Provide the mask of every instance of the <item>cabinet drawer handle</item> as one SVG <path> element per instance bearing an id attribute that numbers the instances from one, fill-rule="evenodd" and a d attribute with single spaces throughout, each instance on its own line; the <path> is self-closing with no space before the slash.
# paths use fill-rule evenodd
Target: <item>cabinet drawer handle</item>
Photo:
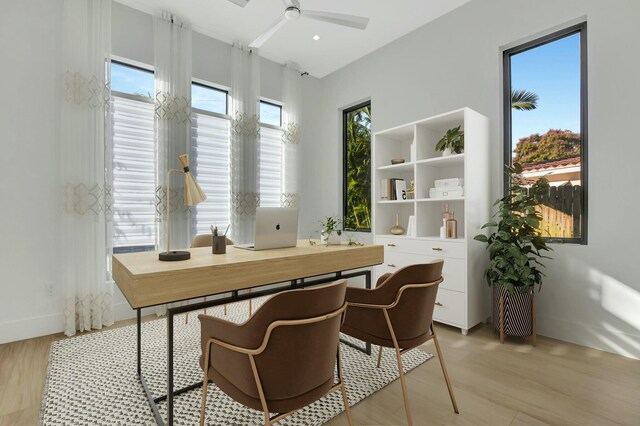
<path id="1" fill-rule="evenodd" d="M 434 251 L 443 251 L 443 249 L 438 247 L 435 247 L 431 249 Z"/>
<path id="2" fill-rule="evenodd" d="M 392 247 L 396 247 L 396 244 L 390 243 L 391 244 L 387 244 L 387 246 Z"/>
<path id="3" fill-rule="evenodd" d="M 441 307 L 443 306 L 443 304 L 439 302 L 435 302 L 435 305 Z"/>
<path id="4" fill-rule="evenodd" d="M 394 268 L 397 266 L 394 264 L 387 264 L 388 267 L 392 267 Z"/>

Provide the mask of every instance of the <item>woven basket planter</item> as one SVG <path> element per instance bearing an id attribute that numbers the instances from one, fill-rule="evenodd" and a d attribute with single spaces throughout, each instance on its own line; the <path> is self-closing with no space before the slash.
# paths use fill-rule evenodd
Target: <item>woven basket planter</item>
<path id="1" fill-rule="evenodd" d="M 505 286 L 492 286 L 492 314 L 494 330 L 500 333 L 501 343 L 504 339 L 504 335 L 526 337 L 532 337 L 532 342 L 535 346 L 535 336 L 536 332 L 535 319 L 535 301 L 533 290 L 525 293 L 516 293 L 509 294 Z"/>

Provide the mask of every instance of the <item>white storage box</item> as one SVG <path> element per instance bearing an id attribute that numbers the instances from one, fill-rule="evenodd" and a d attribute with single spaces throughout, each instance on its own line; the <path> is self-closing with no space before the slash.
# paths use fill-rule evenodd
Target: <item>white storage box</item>
<path id="1" fill-rule="evenodd" d="M 464 191 L 463 187 L 457 186 L 452 186 L 450 187 L 441 187 L 431 188 L 429 191 L 429 198 L 458 198 L 464 196 Z"/>
<path id="2" fill-rule="evenodd" d="M 435 180 L 434 184 L 435 188 L 454 187 L 463 187 L 464 185 L 464 179 L 462 178 L 451 178 L 447 179 L 443 179 Z"/>

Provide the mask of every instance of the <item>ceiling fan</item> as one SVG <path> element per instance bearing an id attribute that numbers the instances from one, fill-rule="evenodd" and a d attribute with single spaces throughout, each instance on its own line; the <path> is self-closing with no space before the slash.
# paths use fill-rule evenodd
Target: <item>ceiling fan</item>
<path id="1" fill-rule="evenodd" d="M 296 20 L 301 16 L 303 17 L 322 21 L 363 30 L 368 26 L 369 18 L 351 15 L 320 11 L 313 11 L 300 9 L 300 4 L 298 0 L 283 0 L 285 7 L 284 14 L 268 27 L 266 31 L 249 44 L 249 47 L 258 48 L 268 40 L 273 34 L 290 20 Z M 250 0 L 227 0 L 241 7 L 246 6 Z"/>

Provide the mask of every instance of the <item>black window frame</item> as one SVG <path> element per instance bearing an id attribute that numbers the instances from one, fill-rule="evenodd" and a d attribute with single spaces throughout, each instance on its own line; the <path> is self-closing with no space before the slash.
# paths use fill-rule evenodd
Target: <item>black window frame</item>
<path id="1" fill-rule="evenodd" d="M 581 170 L 581 233 L 579 238 L 545 237 L 547 243 L 561 243 L 587 245 L 588 239 L 588 121 L 588 70 L 587 47 L 587 22 L 585 21 L 506 50 L 503 53 L 503 128 L 504 165 L 512 165 L 512 139 L 511 76 L 510 60 L 512 56 L 564 38 L 579 33 L 580 35 L 580 98 Z M 503 175 L 503 191 L 506 196 L 508 192 L 508 183 Z"/>
<path id="2" fill-rule="evenodd" d="M 272 102 L 261 99 L 260 98 L 259 105 L 264 104 L 276 107 L 279 109 L 279 124 L 275 127 L 282 127 L 282 105 Z M 273 124 L 264 122 L 260 122 L 261 125 L 274 126 Z"/>
<path id="3" fill-rule="evenodd" d="M 347 163 L 348 146 L 347 141 L 347 115 L 352 112 L 367 106 L 371 109 L 371 99 L 342 110 L 342 128 L 343 150 L 343 174 L 342 178 L 343 206 L 343 214 L 342 218 L 343 226 L 343 230 L 349 232 L 356 232 L 371 233 L 373 228 L 368 228 L 346 229 L 344 220 L 347 215 L 348 201 Z M 373 210 L 373 198 L 371 195 L 371 187 L 369 193 L 371 210 Z M 372 226 L 373 217 L 371 216 L 370 220 Z M 372 150 L 372 142 L 370 139 L 370 145 Z M 371 177 L 373 177 L 373 170 L 371 173 Z"/>
<path id="4" fill-rule="evenodd" d="M 197 112 L 212 115 L 218 115 L 229 116 L 229 90 L 228 90 L 215 86 L 211 83 L 205 83 L 198 81 L 192 80 L 191 84 L 197 86 L 208 89 L 223 93 L 225 94 L 225 113 L 220 113 L 208 110 L 197 108 L 193 108 L 191 109 Z"/>
<path id="5" fill-rule="evenodd" d="M 108 64 L 109 66 L 114 63 L 118 65 L 147 73 L 153 75 L 155 80 L 155 71 L 150 68 L 145 68 L 144 66 L 136 65 L 120 60 L 112 58 Z M 155 102 L 155 94 L 156 93 L 151 93 L 152 97 L 145 96 L 124 92 L 122 92 L 111 89 L 111 92 L 120 95 L 124 95 L 124 97 L 133 97 L 138 98 L 142 100 L 148 100 L 151 102 Z M 155 92 L 155 87 L 153 91 Z"/>

